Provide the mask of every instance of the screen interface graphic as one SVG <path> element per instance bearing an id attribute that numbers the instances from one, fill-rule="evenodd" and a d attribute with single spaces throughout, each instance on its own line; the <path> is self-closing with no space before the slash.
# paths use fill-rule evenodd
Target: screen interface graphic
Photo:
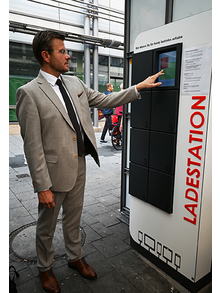
<path id="1" fill-rule="evenodd" d="M 162 84 L 161 86 L 173 86 L 175 85 L 175 81 L 176 63 L 176 50 L 173 51 L 162 53 L 159 54 L 159 70 L 160 72 L 163 68 L 164 75 L 160 76 L 159 75 L 158 81 L 163 83 Z"/>

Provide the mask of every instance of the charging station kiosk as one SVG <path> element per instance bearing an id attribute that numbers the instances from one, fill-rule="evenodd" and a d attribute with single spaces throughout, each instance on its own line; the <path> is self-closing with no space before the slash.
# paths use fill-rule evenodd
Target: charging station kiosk
<path id="1" fill-rule="evenodd" d="M 142 99 L 132 103 L 131 108 L 129 185 L 130 201 L 130 227 L 131 245 L 138 251 L 191 291 L 195 292 L 209 282 L 211 277 L 212 234 L 211 185 L 211 69 L 211 46 L 212 40 L 211 11 L 207 11 L 139 34 L 135 42 L 135 49 L 132 59 L 132 84 L 136 84 L 151 75 L 163 69 L 165 74 L 160 76 L 161 86 L 141 92 Z"/>

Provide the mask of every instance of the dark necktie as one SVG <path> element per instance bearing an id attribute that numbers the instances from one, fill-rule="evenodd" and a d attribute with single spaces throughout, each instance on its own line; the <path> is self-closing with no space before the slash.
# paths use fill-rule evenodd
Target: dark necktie
<path id="1" fill-rule="evenodd" d="M 72 105 L 69 97 L 65 89 L 62 84 L 62 81 L 59 79 L 57 79 L 56 83 L 59 87 L 61 93 L 63 97 L 70 119 L 77 134 L 77 139 L 78 155 L 81 156 L 83 155 L 85 150 L 84 147 L 84 143 L 82 139 L 82 135 L 81 133 L 79 124 L 77 120 L 75 112 Z"/>

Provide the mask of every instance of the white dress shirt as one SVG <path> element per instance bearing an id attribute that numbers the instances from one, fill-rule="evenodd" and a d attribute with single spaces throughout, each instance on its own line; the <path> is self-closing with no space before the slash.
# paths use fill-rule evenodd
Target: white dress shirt
<path id="1" fill-rule="evenodd" d="M 56 83 L 57 79 L 57 77 L 46 72 L 41 69 L 40 70 L 41 73 L 51 86 L 59 98 L 65 109 L 67 113 L 68 113 L 63 97 L 60 91 L 59 87 Z M 75 112 L 77 120 L 80 126 L 81 133 L 83 138 L 83 134 L 79 117 L 78 116 L 75 106 L 71 98 L 70 99 L 71 103 Z M 69 97 L 70 97 L 70 95 L 62 80 L 61 76 L 59 76 L 59 78 L 62 82 L 62 84 L 64 87 Z"/>

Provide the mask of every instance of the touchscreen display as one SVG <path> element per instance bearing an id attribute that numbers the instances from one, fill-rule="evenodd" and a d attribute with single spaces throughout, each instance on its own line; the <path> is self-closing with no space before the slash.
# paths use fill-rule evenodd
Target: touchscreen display
<path id="1" fill-rule="evenodd" d="M 173 86 L 175 85 L 175 81 L 176 63 L 176 50 L 173 50 L 175 51 L 171 51 L 162 53 L 159 54 L 159 70 L 160 72 L 163 68 L 164 74 L 165 75 L 159 76 L 158 81 L 163 83 L 162 84 L 161 86 Z"/>

